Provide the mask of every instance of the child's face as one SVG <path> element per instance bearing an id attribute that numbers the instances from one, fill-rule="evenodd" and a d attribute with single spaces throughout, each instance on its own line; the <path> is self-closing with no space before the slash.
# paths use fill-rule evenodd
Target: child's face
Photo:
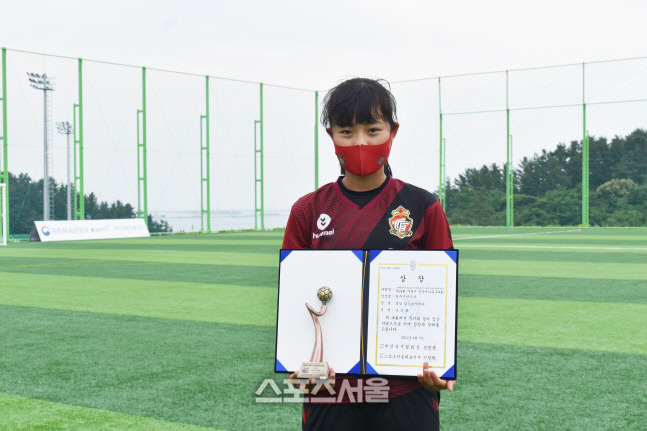
<path id="1" fill-rule="evenodd" d="M 370 145 L 378 145 L 383 144 L 388 141 L 391 133 L 391 126 L 385 121 L 379 118 L 376 122 L 369 124 L 359 124 L 355 123 L 349 127 L 332 126 L 330 132 L 333 141 L 339 146 Z"/>

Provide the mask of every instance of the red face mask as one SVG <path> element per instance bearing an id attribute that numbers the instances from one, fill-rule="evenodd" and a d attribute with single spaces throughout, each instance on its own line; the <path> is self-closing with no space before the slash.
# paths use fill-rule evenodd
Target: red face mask
<path id="1" fill-rule="evenodd" d="M 365 177 L 376 173 L 386 162 L 389 156 L 392 144 L 393 134 L 392 132 L 389 138 L 385 143 L 377 145 L 362 145 L 340 146 L 333 142 L 335 147 L 335 152 L 342 168 L 351 173 L 358 176 Z"/>

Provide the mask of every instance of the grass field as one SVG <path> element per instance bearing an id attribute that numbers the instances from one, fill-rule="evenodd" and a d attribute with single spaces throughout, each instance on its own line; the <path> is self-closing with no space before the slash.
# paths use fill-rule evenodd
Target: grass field
<path id="1" fill-rule="evenodd" d="M 55 243 L 13 243 L 0 248 L 0 430 L 300 430 L 300 405 L 288 402 L 271 404 L 255 403 L 255 392 L 266 377 L 273 377 L 280 386 L 283 376 L 273 374 L 278 253 L 282 231 L 163 236 L 140 239 Z M 454 393 L 444 393 L 440 402 L 442 430 L 647 430 L 647 229 L 454 228 L 455 245 L 460 251 L 459 285 L 458 380 Z"/>

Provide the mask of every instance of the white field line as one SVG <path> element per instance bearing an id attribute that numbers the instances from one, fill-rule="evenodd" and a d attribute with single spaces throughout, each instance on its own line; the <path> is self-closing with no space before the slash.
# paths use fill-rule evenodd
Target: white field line
<path id="1" fill-rule="evenodd" d="M 468 237 L 456 238 L 452 240 L 454 241 L 473 239 L 494 238 L 507 237 L 518 236 L 537 235 L 550 234 L 570 232 L 578 232 L 582 229 L 572 229 L 570 230 L 551 231 L 545 232 L 534 232 L 522 233 L 512 234 L 490 235 L 484 236 Z"/>
<path id="2" fill-rule="evenodd" d="M 647 247 L 604 247 L 582 246 L 561 246 L 539 245 L 507 245 L 469 244 L 465 244 L 460 247 L 474 247 L 497 248 L 524 248 L 547 249 L 570 249 L 593 250 L 633 250 L 646 251 Z M 495 238 L 517 236 L 536 235 L 573 232 L 580 232 L 582 229 L 572 229 L 568 230 L 539 232 L 533 232 L 513 234 L 489 235 L 485 236 L 469 237 L 456 238 L 452 240 L 454 241 L 474 239 Z"/>

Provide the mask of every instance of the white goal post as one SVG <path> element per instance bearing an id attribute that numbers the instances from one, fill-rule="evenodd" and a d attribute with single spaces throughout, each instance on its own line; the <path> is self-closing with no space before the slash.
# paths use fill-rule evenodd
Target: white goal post
<path id="1" fill-rule="evenodd" d="M 7 239 L 8 235 L 6 227 L 7 218 L 6 193 L 6 183 L 0 183 L 0 230 L 2 233 L 0 245 L 7 245 Z"/>

